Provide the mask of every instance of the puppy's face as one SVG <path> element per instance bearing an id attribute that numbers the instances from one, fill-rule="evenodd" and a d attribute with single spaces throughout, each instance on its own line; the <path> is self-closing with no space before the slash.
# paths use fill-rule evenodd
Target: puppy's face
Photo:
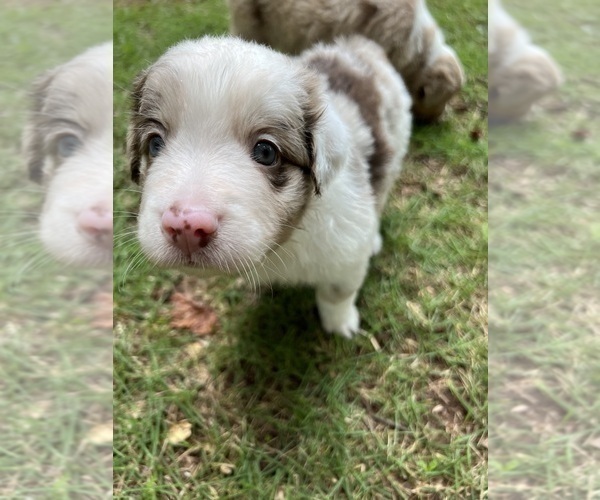
<path id="1" fill-rule="evenodd" d="M 411 89 L 413 101 L 413 111 L 416 117 L 425 122 L 437 120 L 443 112 L 447 103 L 461 88 L 464 83 L 464 76 L 462 68 L 456 55 L 450 47 L 444 47 L 440 54 L 426 67 Z"/>
<path id="2" fill-rule="evenodd" d="M 490 77 L 488 103 L 490 123 L 499 123 L 517 120 L 525 115 L 536 101 L 557 88 L 562 82 L 561 72 L 551 58 L 543 50 L 530 45 L 515 62 L 494 69 L 490 68 Z"/>
<path id="3" fill-rule="evenodd" d="M 325 184 L 341 153 L 334 130 L 342 127 L 326 113 L 323 93 L 318 76 L 299 66 L 294 60 L 263 47 L 232 38 L 217 39 L 205 38 L 175 46 L 137 79 L 133 96 L 133 110 L 128 139 L 128 155 L 133 179 L 142 183 L 143 191 L 139 219 L 139 238 L 143 249 L 151 260 L 164 266 L 189 266 L 234 271 L 259 263 L 268 252 L 284 243 L 298 225 L 309 202 Z"/>
<path id="4" fill-rule="evenodd" d="M 33 97 L 34 106 L 23 136 L 23 147 L 31 178 L 45 186 L 45 200 L 40 219 L 40 233 L 42 241 L 50 253 L 59 260 L 69 264 L 86 266 L 107 265 L 112 261 L 112 45 L 106 44 L 91 49 L 69 62 L 43 75 L 34 85 Z"/>

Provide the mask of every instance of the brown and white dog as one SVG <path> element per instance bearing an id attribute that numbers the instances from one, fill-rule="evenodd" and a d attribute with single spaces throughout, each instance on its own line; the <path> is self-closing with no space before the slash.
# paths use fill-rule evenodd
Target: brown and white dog
<path id="1" fill-rule="evenodd" d="M 445 43 L 443 34 L 427 8 L 424 0 L 227 0 L 230 13 L 230 29 L 233 34 L 268 45 L 287 53 L 296 54 L 319 41 L 330 41 L 339 35 L 361 34 L 380 44 L 384 48 L 389 59 L 403 78 L 413 100 L 413 112 L 416 118 L 426 121 L 436 120 L 443 113 L 447 101 L 460 90 L 464 81 L 463 71 L 456 53 Z"/>
<path id="2" fill-rule="evenodd" d="M 23 151 L 31 178 L 45 187 L 45 199 L 40 218 L 40 235 L 45 248 L 59 261 L 78 266 L 109 266 L 112 262 L 112 74 L 112 43 L 106 43 L 89 49 L 72 60 L 45 73 L 34 83 L 32 95 L 33 105 L 23 135 Z"/>
<path id="3" fill-rule="evenodd" d="M 533 104 L 547 94 L 555 90 L 562 82 L 562 75 L 557 65 L 545 50 L 533 44 L 528 34 L 505 10 L 499 0 L 491 0 L 489 7 L 489 41 L 488 46 L 489 94 L 488 105 L 490 122 L 495 123 L 516 120 L 524 116 L 531 108 Z"/>
<path id="4" fill-rule="evenodd" d="M 370 256 L 380 250 L 379 218 L 388 193 L 401 168 L 411 132 L 410 98 L 401 80 L 378 45 L 362 37 L 353 37 L 329 46 L 320 45 L 294 59 L 257 44 L 231 37 L 207 38 L 177 44 L 136 79 L 127 150 L 133 178 L 143 186 L 138 233 L 143 251 L 153 262 L 165 266 L 241 273 L 252 282 L 302 284 L 316 286 L 319 311 L 324 329 L 350 338 L 360 327 L 355 300 L 367 271 Z"/>

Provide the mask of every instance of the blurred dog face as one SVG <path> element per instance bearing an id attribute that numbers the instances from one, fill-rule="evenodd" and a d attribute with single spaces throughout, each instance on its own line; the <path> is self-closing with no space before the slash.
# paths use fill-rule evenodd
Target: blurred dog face
<path id="1" fill-rule="evenodd" d="M 442 114 L 448 101 L 460 90 L 464 83 L 464 76 L 462 68 L 454 51 L 448 47 L 444 47 L 439 56 L 435 58 L 433 62 L 424 68 L 418 79 L 410 86 L 413 99 L 413 112 L 418 119 L 424 121 L 433 121 L 438 119 Z"/>
<path id="2" fill-rule="evenodd" d="M 258 262 L 271 250 L 284 243 L 300 219 L 309 202 L 327 181 L 343 152 L 343 141 L 338 140 L 340 125 L 326 110 L 325 96 L 318 77 L 288 57 L 261 46 L 234 39 L 205 38 L 198 41 L 184 42 L 171 49 L 137 79 L 128 140 L 128 155 L 133 178 L 142 183 L 143 191 L 139 217 L 139 236 L 142 247 L 151 260 L 162 265 L 213 268 L 232 272 Z"/>
<path id="3" fill-rule="evenodd" d="M 528 34 L 504 9 L 499 0 L 491 0 L 489 4 L 488 27 L 489 34 L 488 55 L 489 77 L 488 106 L 490 123 L 499 123 L 517 120 L 525 115 L 536 101 L 555 90 L 562 84 L 563 78 L 559 67 L 545 50 L 533 44 Z"/>
<path id="4" fill-rule="evenodd" d="M 69 264 L 86 266 L 109 265 L 112 261 L 112 45 L 108 43 L 90 49 L 74 59 L 44 74 L 35 82 L 33 92 L 34 105 L 23 135 L 23 145 L 30 176 L 34 180 L 43 184 L 46 192 L 44 204 L 40 218 L 40 235 L 45 246 L 56 259 Z"/>
<path id="5" fill-rule="evenodd" d="M 488 109 L 491 123 L 501 123 L 519 119 L 528 113 L 534 103 L 547 94 L 555 90 L 562 82 L 561 73 L 554 61 L 540 48 L 533 46 L 527 46 L 523 51 L 522 55 L 512 63 L 498 68 L 490 68 Z"/>

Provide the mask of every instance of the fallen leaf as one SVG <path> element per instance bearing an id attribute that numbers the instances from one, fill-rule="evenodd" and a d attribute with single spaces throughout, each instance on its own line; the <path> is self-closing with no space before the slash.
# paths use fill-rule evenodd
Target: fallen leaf
<path id="1" fill-rule="evenodd" d="M 470 137 L 473 142 L 477 142 L 482 138 L 483 134 L 482 130 L 479 128 L 474 128 L 470 133 Z"/>
<path id="2" fill-rule="evenodd" d="M 429 321 L 424 314 L 419 304 L 411 301 L 406 301 L 406 305 L 411 315 L 415 319 L 422 325 L 428 325 Z"/>
<path id="3" fill-rule="evenodd" d="M 218 318 L 213 308 L 203 302 L 195 301 L 191 296 L 180 293 L 174 293 L 171 299 L 172 308 L 171 313 L 171 327 L 179 329 L 188 329 L 198 336 L 205 336 L 214 333 Z"/>
<path id="4" fill-rule="evenodd" d="M 87 444 L 98 445 L 107 445 L 113 443 L 113 421 L 93 426 L 87 433 L 84 438 L 84 442 Z"/>
<path id="5" fill-rule="evenodd" d="M 45 417 L 52 405 L 52 401 L 46 400 L 38 401 L 26 412 L 27 416 L 33 419 L 39 419 Z"/>
<path id="6" fill-rule="evenodd" d="M 135 402 L 131 409 L 127 412 L 130 417 L 134 419 L 139 419 L 143 414 L 145 409 L 146 403 L 143 399 L 139 401 Z"/>
<path id="7" fill-rule="evenodd" d="M 584 128 L 581 128 L 574 130 L 571 134 L 572 139 L 577 142 L 582 142 L 589 138 L 591 134 L 589 130 Z"/>
<path id="8" fill-rule="evenodd" d="M 433 413 L 439 413 L 444 411 L 444 406 L 440 404 L 437 404 L 432 410 Z"/>
<path id="9" fill-rule="evenodd" d="M 197 386 L 204 386 L 210 381 L 211 377 L 210 372 L 206 366 L 201 364 L 196 366 L 189 369 L 188 376 L 188 380 L 192 383 Z"/>
<path id="10" fill-rule="evenodd" d="M 220 464 L 219 469 L 221 473 L 222 474 L 226 476 L 232 475 L 234 471 L 234 466 L 230 464 L 225 463 L 221 463 L 223 464 Z"/>
<path id="11" fill-rule="evenodd" d="M 511 412 L 514 413 L 523 413 L 529 410 L 529 406 L 524 404 L 519 404 L 521 405 L 517 405 L 511 409 Z"/>
<path id="12" fill-rule="evenodd" d="M 191 436 L 192 432 L 192 424 L 186 420 L 183 420 L 172 425 L 169 430 L 167 435 L 166 442 L 173 445 L 179 444 L 184 441 Z"/>
<path id="13" fill-rule="evenodd" d="M 591 446 L 597 449 L 600 449 L 600 438 L 597 438 L 590 440 L 585 444 Z"/>
<path id="14" fill-rule="evenodd" d="M 204 345 L 200 342 L 195 342 L 186 346 L 184 350 L 187 357 L 193 360 L 198 359 L 205 349 Z"/>

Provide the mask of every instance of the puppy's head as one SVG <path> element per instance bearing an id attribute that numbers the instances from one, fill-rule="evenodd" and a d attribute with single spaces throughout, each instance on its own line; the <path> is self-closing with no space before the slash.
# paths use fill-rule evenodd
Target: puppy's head
<path id="1" fill-rule="evenodd" d="M 411 92 L 413 100 L 413 113 L 419 120 L 427 122 L 437 120 L 443 112 L 448 101 L 460 90 L 464 83 L 464 74 L 458 58 L 453 49 L 444 45 L 435 56 L 430 59 L 427 65 L 411 85 Z"/>
<path id="2" fill-rule="evenodd" d="M 499 123 L 513 121 L 523 117 L 531 108 L 534 103 L 547 94 L 555 90 L 562 82 L 562 75 L 556 64 L 544 50 L 530 44 L 517 59 L 491 71 L 488 94 L 488 100 L 489 118 L 491 123 Z"/>
<path id="3" fill-rule="evenodd" d="M 49 252 L 59 260 L 69 264 L 88 266 L 109 264 L 112 259 L 112 44 L 105 44 L 90 49 L 72 60 L 44 74 L 34 83 L 32 93 L 32 108 L 23 135 L 23 150 L 30 177 L 45 186 L 45 199 L 40 218 L 40 233 L 42 241 Z"/>
<path id="4" fill-rule="evenodd" d="M 266 254 L 286 241 L 298 226 L 311 200 L 324 189 L 344 156 L 344 128 L 328 108 L 323 84 L 317 74 L 303 67 L 295 60 L 264 47 L 234 38 L 207 38 L 196 41 L 186 41 L 172 48 L 138 78 L 135 84 L 127 150 L 133 179 L 141 183 L 143 189 L 139 218 L 139 236 L 142 247 L 151 260 L 164 266 L 189 266 L 234 271 L 259 263 Z"/>

